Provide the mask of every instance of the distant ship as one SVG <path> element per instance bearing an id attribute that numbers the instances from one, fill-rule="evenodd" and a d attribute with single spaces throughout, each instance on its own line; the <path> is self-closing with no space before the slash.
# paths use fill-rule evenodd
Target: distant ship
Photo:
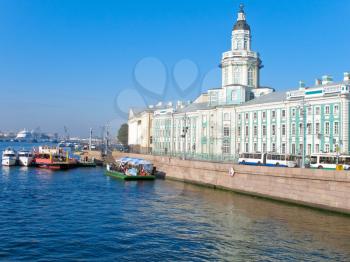
<path id="1" fill-rule="evenodd" d="M 32 132 L 28 131 L 25 129 L 21 131 L 17 134 L 17 135 L 15 139 L 20 142 L 31 142 L 35 139 L 34 138 L 32 134 Z"/>

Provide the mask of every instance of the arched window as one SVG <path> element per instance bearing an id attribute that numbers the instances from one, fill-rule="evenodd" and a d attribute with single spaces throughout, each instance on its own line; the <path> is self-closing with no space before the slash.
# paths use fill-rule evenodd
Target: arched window
<path id="1" fill-rule="evenodd" d="M 238 41 L 237 39 L 238 44 L 238 48 L 240 51 L 243 47 L 243 43 L 241 39 L 239 39 Z"/>
<path id="2" fill-rule="evenodd" d="M 233 78 L 233 84 L 240 84 L 241 81 L 240 76 L 240 69 L 237 65 L 234 69 L 233 76 L 234 80 Z"/>
<path id="3" fill-rule="evenodd" d="M 251 66 L 248 70 L 248 86 L 253 86 L 254 84 L 254 72 L 252 67 Z"/>
<path id="4" fill-rule="evenodd" d="M 224 85 L 227 85 L 228 83 L 228 79 L 229 73 L 228 72 L 228 68 L 226 65 L 224 68 Z"/>

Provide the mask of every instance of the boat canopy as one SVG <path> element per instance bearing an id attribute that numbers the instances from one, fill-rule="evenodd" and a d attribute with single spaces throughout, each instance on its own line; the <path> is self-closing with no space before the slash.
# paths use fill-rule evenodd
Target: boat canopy
<path id="1" fill-rule="evenodd" d="M 127 163 L 134 165 L 142 165 L 146 166 L 148 165 L 152 165 L 152 163 L 146 160 L 138 158 L 125 157 L 123 158 L 117 159 L 116 162 Z"/>

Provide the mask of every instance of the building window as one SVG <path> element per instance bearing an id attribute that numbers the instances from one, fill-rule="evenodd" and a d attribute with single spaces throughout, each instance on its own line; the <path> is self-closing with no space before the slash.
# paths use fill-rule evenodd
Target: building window
<path id="1" fill-rule="evenodd" d="M 241 75 L 240 68 L 236 66 L 234 69 L 234 73 L 233 78 L 234 76 L 233 83 L 234 84 L 240 84 L 241 81 L 240 76 Z"/>
<path id="2" fill-rule="evenodd" d="M 262 149 L 263 153 L 266 153 L 267 152 L 266 143 L 263 143 L 263 151 Z"/>
<path id="3" fill-rule="evenodd" d="M 254 129 L 254 136 L 257 136 L 258 134 L 258 128 L 255 124 Z"/>
<path id="4" fill-rule="evenodd" d="M 339 122 L 334 122 L 334 135 L 339 135 Z"/>
<path id="5" fill-rule="evenodd" d="M 253 147 L 254 145 L 254 152 L 257 152 L 258 151 L 257 147 L 257 143 L 254 143 Z"/>
<path id="6" fill-rule="evenodd" d="M 293 108 L 292 111 L 292 117 L 295 117 L 296 115 L 296 109 Z"/>
<path id="7" fill-rule="evenodd" d="M 265 119 L 266 117 L 266 112 L 264 112 L 266 111 L 262 112 L 262 118 Z"/>
<path id="8" fill-rule="evenodd" d="M 312 115 L 312 108 L 310 107 L 307 108 L 307 113 L 308 115 Z"/>
<path id="9" fill-rule="evenodd" d="M 254 78 L 253 73 L 254 75 L 253 69 L 251 66 L 248 70 L 248 86 L 253 86 L 254 84 Z"/>
<path id="10" fill-rule="evenodd" d="M 241 120 L 241 114 L 238 114 L 238 120 Z"/>
<path id="11" fill-rule="evenodd" d="M 249 152 L 249 144 L 247 142 L 245 145 L 245 152 Z"/>
<path id="12" fill-rule="evenodd" d="M 330 134 L 330 123 L 329 122 L 325 122 L 325 134 L 328 135 Z"/>
<path id="13" fill-rule="evenodd" d="M 245 119 L 248 120 L 249 118 L 249 114 L 247 112 L 245 115 Z"/>
<path id="14" fill-rule="evenodd" d="M 328 114 L 326 115 L 330 114 L 330 106 L 325 106 L 325 114 Z"/>
<path id="15" fill-rule="evenodd" d="M 254 112 L 253 117 L 255 119 L 257 119 L 257 114 L 258 113 Z"/>
<path id="16" fill-rule="evenodd" d="M 295 155 L 296 153 L 296 148 L 295 144 L 292 144 L 292 154 Z"/>
<path id="17" fill-rule="evenodd" d="M 274 143 L 272 143 L 272 152 L 276 152 L 276 144 Z"/>
<path id="18" fill-rule="evenodd" d="M 325 153 L 329 153 L 330 151 L 330 145 L 329 144 L 325 144 Z"/>
<path id="19" fill-rule="evenodd" d="M 238 134 L 238 136 L 241 136 L 241 126 L 238 126 L 237 130 Z"/>
<path id="20" fill-rule="evenodd" d="M 286 134 L 286 125 L 284 124 L 282 124 L 282 136 L 285 136 Z"/>
<path id="21" fill-rule="evenodd" d="M 340 106 L 336 105 L 334 107 L 334 113 L 336 116 L 339 112 L 339 107 Z"/>
<path id="22" fill-rule="evenodd" d="M 224 135 L 223 133 L 224 137 L 229 137 L 230 135 L 230 128 L 228 127 L 224 127 L 223 131 Z"/>
<path id="23" fill-rule="evenodd" d="M 303 144 L 299 144 L 299 151 L 301 155 L 303 152 Z"/>
<path id="24" fill-rule="evenodd" d="M 275 136 L 276 134 L 276 126 L 274 125 L 272 125 L 272 135 Z"/>
<path id="25" fill-rule="evenodd" d="M 248 136 L 249 134 L 249 127 L 247 126 L 245 126 L 245 136 Z"/>
<path id="26" fill-rule="evenodd" d="M 320 107 L 316 107 L 315 112 L 316 115 L 320 115 Z"/>
<path id="27" fill-rule="evenodd" d="M 299 135 L 303 135 L 303 125 L 301 122 L 299 125 Z"/>
<path id="28" fill-rule="evenodd" d="M 309 144 L 308 143 L 307 150 L 307 155 L 311 155 L 311 146 L 313 145 Z"/>
<path id="29" fill-rule="evenodd" d="M 224 113 L 224 121 L 226 121 L 230 120 L 230 116 L 229 113 Z"/>
<path id="30" fill-rule="evenodd" d="M 292 125 L 292 135 L 295 135 L 296 133 L 296 126 L 294 122 Z"/>
<path id="31" fill-rule="evenodd" d="M 315 144 L 315 152 L 318 153 L 319 153 L 320 149 L 320 148 L 319 144 Z"/>
<path id="32" fill-rule="evenodd" d="M 226 140 L 226 141 L 223 142 L 223 153 L 225 154 L 229 154 L 230 152 L 230 142 Z"/>
<path id="33" fill-rule="evenodd" d="M 284 143 L 282 143 L 282 154 L 285 154 L 286 152 L 286 144 Z"/>
<path id="34" fill-rule="evenodd" d="M 264 125 L 263 124 L 262 129 L 263 136 L 266 136 L 267 134 L 266 129 L 266 125 Z"/>
<path id="35" fill-rule="evenodd" d="M 276 116 L 276 111 L 273 110 L 272 113 L 272 118 L 275 118 Z"/>
<path id="36" fill-rule="evenodd" d="M 239 50 L 242 49 L 243 45 L 243 43 L 241 39 L 237 40 L 237 47 Z"/>
<path id="37" fill-rule="evenodd" d="M 241 144 L 239 142 L 237 145 L 237 152 L 240 153 L 241 151 Z"/>
<path id="38" fill-rule="evenodd" d="M 315 133 L 318 134 L 320 133 L 320 123 L 316 123 L 315 126 Z"/>
<path id="39" fill-rule="evenodd" d="M 312 125 L 313 124 L 309 123 L 307 125 L 307 134 L 311 135 L 312 133 Z"/>
<path id="40" fill-rule="evenodd" d="M 282 110 L 282 116 L 283 118 L 286 117 L 286 110 Z"/>

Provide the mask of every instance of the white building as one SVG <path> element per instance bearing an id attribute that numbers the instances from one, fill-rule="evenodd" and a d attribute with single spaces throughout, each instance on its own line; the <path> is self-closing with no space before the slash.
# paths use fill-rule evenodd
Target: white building
<path id="1" fill-rule="evenodd" d="M 349 103 L 350 73 L 344 73 L 344 78 L 339 82 L 334 82 L 331 76 L 323 76 L 322 80 L 317 80 L 314 86 L 306 87 L 302 81 L 296 90 L 285 92 L 276 92 L 271 88 L 260 86 L 259 76 L 262 63 L 257 52 L 251 51 L 251 32 L 242 5 L 232 32 L 232 41 L 231 50 L 224 53 L 221 61 L 222 73 L 222 88 L 211 89 L 204 95 L 205 99 L 198 99 L 190 105 L 160 112 L 155 110 L 152 116 L 152 127 L 149 135 L 152 139 L 152 152 L 156 154 L 167 154 L 213 160 L 234 159 L 242 152 L 272 152 L 296 155 L 338 151 L 344 153 L 349 153 Z M 131 127 L 129 131 L 129 135 L 139 129 Z M 129 122 L 135 121 L 131 115 Z M 147 132 L 142 134 L 147 137 Z"/>

